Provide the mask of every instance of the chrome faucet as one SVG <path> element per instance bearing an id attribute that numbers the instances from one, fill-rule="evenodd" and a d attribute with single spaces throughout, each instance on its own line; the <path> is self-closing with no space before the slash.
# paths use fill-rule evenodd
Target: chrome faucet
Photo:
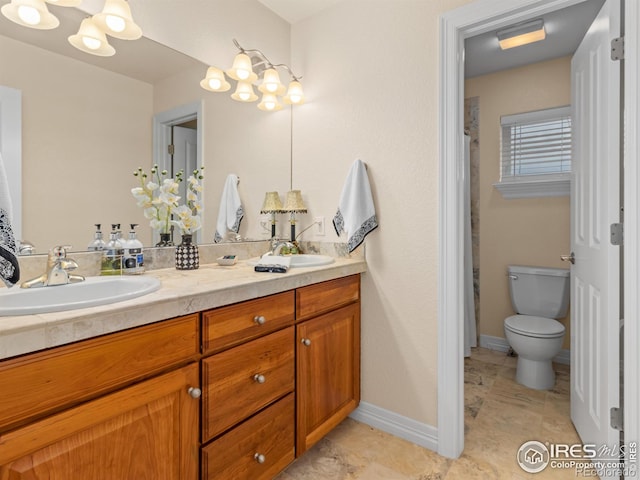
<path id="1" fill-rule="evenodd" d="M 39 287 L 63 285 L 71 283 L 77 283 L 85 280 L 84 276 L 71 274 L 68 273 L 78 268 L 78 264 L 73 259 L 67 258 L 66 254 L 67 250 L 72 247 L 68 246 L 55 246 L 48 252 L 47 267 L 45 273 L 35 278 L 21 284 L 21 288 L 35 288 Z"/>
<path id="2" fill-rule="evenodd" d="M 281 255 L 282 249 L 286 247 L 290 252 L 299 253 L 299 248 L 295 242 L 288 241 L 284 240 L 280 240 L 273 238 L 271 245 L 271 250 L 264 255 Z"/>

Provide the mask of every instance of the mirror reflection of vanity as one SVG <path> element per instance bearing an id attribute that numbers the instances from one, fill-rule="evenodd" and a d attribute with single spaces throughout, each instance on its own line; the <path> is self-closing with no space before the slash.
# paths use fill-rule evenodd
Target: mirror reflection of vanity
<path id="1" fill-rule="evenodd" d="M 285 191 L 289 189 L 290 167 L 290 111 L 264 113 L 252 104 L 240 104 L 223 95 L 203 91 L 199 85 L 208 65 L 147 39 L 132 42 L 112 40 L 117 54 L 108 58 L 94 57 L 77 51 L 66 42 L 66 37 L 75 33 L 84 14 L 77 9 L 48 6 L 61 22 L 56 30 L 41 31 L 20 27 L 0 16 L 0 84 L 20 90 L 22 94 L 22 238 L 36 245 L 37 253 L 45 253 L 52 245 L 69 244 L 82 251 L 93 237 L 94 225 L 99 222 L 106 237 L 111 223 L 119 223 L 125 233 L 130 223 L 140 224 L 139 236 L 145 246 L 152 245 L 151 229 L 130 192 L 137 182 L 132 172 L 141 166 L 148 171 L 153 163 L 153 116 L 198 101 L 202 106 L 202 164 L 206 167 L 203 198 L 205 206 L 201 243 L 210 243 L 213 239 L 220 197 L 226 176 L 232 172 L 241 178 L 239 189 L 245 210 L 240 233 L 245 239 L 265 239 L 259 221 L 259 212 L 265 191 Z M 237 51 L 228 37 L 220 40 L 229 48 L 216 62 L 225 68 Z M 59 42 L 53 39 L 55 35 L 63 37 Z M 43 41 L 46 48 L 34 44 Z"/>

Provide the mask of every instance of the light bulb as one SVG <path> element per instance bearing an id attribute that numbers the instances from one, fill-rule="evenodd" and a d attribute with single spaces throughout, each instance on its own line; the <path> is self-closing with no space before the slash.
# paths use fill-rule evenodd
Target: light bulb
<path id="1" fill-rule="evenodd" d="M 246 80 L 249 76 L 250 75 L 249 71 L 242 69 L 237 69 L 236 72 L 237 77 L 241 80 Z"/>
<path id="2" fill-rule="evenodd" d="M 95 50 L 99 49 L 101 45 L 100 41 L 94 38 L 86 36 L 82 36 L 82 41 L 85 46 L 89 49 L 91 50 Z"/>
<path id="3" fill-rule="evenodd" d="M 106 15 L 105 22 L 110 30 L 117 33 L 124 31 L 126 26 L 125 21 L 122 17 L 114 15 Z"/>
<path id="4" fill-rule="evenodd" d="M 25 23 L 29 25 L 38 25 L 41 20 L 41 15 L 39 11 L 35 8 L 31 6 L 23 5 L 18 6 L 18 17 Z"/>
<path id="5" fill-rule="evenodd" d="M 248 101 L 251 96 L 252 95 L 248 92 L 240 92 L 239 91 L 238 96 L 242 101 Z"/>
<path id="6" fill-rule="evenodd" d="M 302 96 L 300 95 L 291 95 L 289 98 L 293 104 L 297 104 L 301 100 Z"/>
<path id="7" fill-rule="evenodd" d="M 217 90 L 221 87 L 222 83 L 220 79 L 216 78 L 213 78 L 209 79 L 208 83 L 211 89 L 216 90 Z"/>

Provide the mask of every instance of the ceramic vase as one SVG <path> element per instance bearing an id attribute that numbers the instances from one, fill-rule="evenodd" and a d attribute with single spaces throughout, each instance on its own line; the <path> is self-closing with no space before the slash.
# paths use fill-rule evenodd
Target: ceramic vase
<path id="1" fill-rule="evenodd" d="M 176 246 L 175 251 L 175 268 L 179 270 L 194 270 L 199 268 L 199 254 L 197 245 L 193 244 L 191 234 L 183 234 L 181 244 Z"/>

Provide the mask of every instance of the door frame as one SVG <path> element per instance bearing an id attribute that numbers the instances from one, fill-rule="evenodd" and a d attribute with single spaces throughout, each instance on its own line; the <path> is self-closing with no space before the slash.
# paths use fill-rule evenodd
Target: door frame
<path id="1" fill-rule="evenodd" d="M 459 458 L 464 446 L 463 273 L 463 179 L 464 39 L 556 10 L 580 3 L 586 0 L 477 0 L 464 6 L 443 14 L 440 18 L 439 77 L 439 125 L 439 233 L 438 302 L 438 453 L 451 458 Z M 640 52 L 640 8 L 636 2 L 625 2 L 625 75 L 624 90 L 625 130 L 634 134 L 625 135 L 624 150 L 625 260 L 624 289 L 634 292 L 640 291 L 640 231 L 637 220 L 640 210 L 640 171 L 639 167 L 640 147 L 635 134 L 640 128 L 640 99 L 638 95 L 640 68 L 638 56 Z M 627 367 L 624 371 L 624 426 L 626 439 L 638 441 L 640 430 L 640 419 L 639 415 L 640 393 L 639 365 L 640 355 L 635 346 L 640 343 L 640 327 L 636 321 L 625 324 L 624 362 Z M 637 295 L 624 295 L 623 317 L 635 320 L 640 310 L 640 301 Z"/>

